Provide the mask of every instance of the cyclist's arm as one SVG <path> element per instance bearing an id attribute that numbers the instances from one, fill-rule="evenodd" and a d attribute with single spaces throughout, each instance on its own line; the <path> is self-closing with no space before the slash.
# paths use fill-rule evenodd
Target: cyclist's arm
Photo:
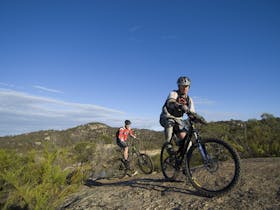
<path id="1" fill-rule="evenodd" d="M 191 97 L 190 98 L 190 109 L 189 107 L 190 112 L 191 112 L 195 113 L 195 109 L 193 101 Z"/>
<path id="2" fill-rule="evenodd" d="M 136 139 L 136 137 L 133 132 L 133 130 L 130 130 L 130 133 L 129 133 L 131 137 L 134 137 L 132 138 Z"/>
<path id="3" fill-rule="evenodd" d="M 166 102 L 166 106 L 171 109 L 178 108 L 180 105 L 181 104 L 176 101 L 178 96 L 177 92 L 172 91 L 169 95 Z"/>
<path id="4" fill-rule="evenodd" d="M 186 113 L 191 110 L 187 107 L 188 106 L 180 103 L 179 103 L 174 99 L 168 99 L 166 104 L 168 105 L 165 105 L 169 108 L 174 109 L 180 109 L 184 111 Z"/>

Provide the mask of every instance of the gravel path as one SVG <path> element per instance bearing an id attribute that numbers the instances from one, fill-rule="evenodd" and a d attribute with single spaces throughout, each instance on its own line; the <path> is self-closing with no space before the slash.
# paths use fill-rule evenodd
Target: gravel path
<path id="1" fill-rule="evenodd" d="M 108 180 L 88 181 L 87 185 L 82 186 L 79 191 L 66 199 L 59 209 L 73 209 L 77 210 L 92 209 L 179 209 L 201 209 L 205 210 L 216 209 L 252 209 L 257 210 L 259 209 L 280 210 L 280 158 L 261 158 L 259 159 L 248 159 L 242 160 L 242 177 L 238 186 L 231 192 L 221 197 L 207 198 L 198 194 L 186 180 L 178 182 L 166 182 L 161 173 L 149 175 L 144 175 L 140 174 L 132 177 L 122 179 Z"/>

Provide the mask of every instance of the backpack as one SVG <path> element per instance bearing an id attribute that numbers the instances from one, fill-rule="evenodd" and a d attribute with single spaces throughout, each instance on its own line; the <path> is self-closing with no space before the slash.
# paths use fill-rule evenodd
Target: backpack
<path id="1" fill-rule="evenodd" d="M 115 134 L 117 140 L 119 136 L 119 130 L 120 130 L 119 128 Z"/>

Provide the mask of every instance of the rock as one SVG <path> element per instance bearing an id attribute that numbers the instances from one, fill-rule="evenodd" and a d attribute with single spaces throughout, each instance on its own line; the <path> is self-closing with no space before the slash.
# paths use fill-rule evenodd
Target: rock
<path id="1" fill-rule="evenodd" d="M 48 136 L 43 139 L 46 141 L 50 141 L 52 139 L 50 138 L 52 137 Z"/>

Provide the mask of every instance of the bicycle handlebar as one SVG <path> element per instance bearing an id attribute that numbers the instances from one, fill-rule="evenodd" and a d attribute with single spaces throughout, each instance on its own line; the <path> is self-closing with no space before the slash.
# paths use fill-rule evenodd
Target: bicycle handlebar
<path id="1" fill-rule="evenodd" d="M 188 112 L 187 114 L 191 121 L 195 122 L 196 123 L 207 124 L 207 122 L 203 117 L 196 113 L 192 112 Z"/>

